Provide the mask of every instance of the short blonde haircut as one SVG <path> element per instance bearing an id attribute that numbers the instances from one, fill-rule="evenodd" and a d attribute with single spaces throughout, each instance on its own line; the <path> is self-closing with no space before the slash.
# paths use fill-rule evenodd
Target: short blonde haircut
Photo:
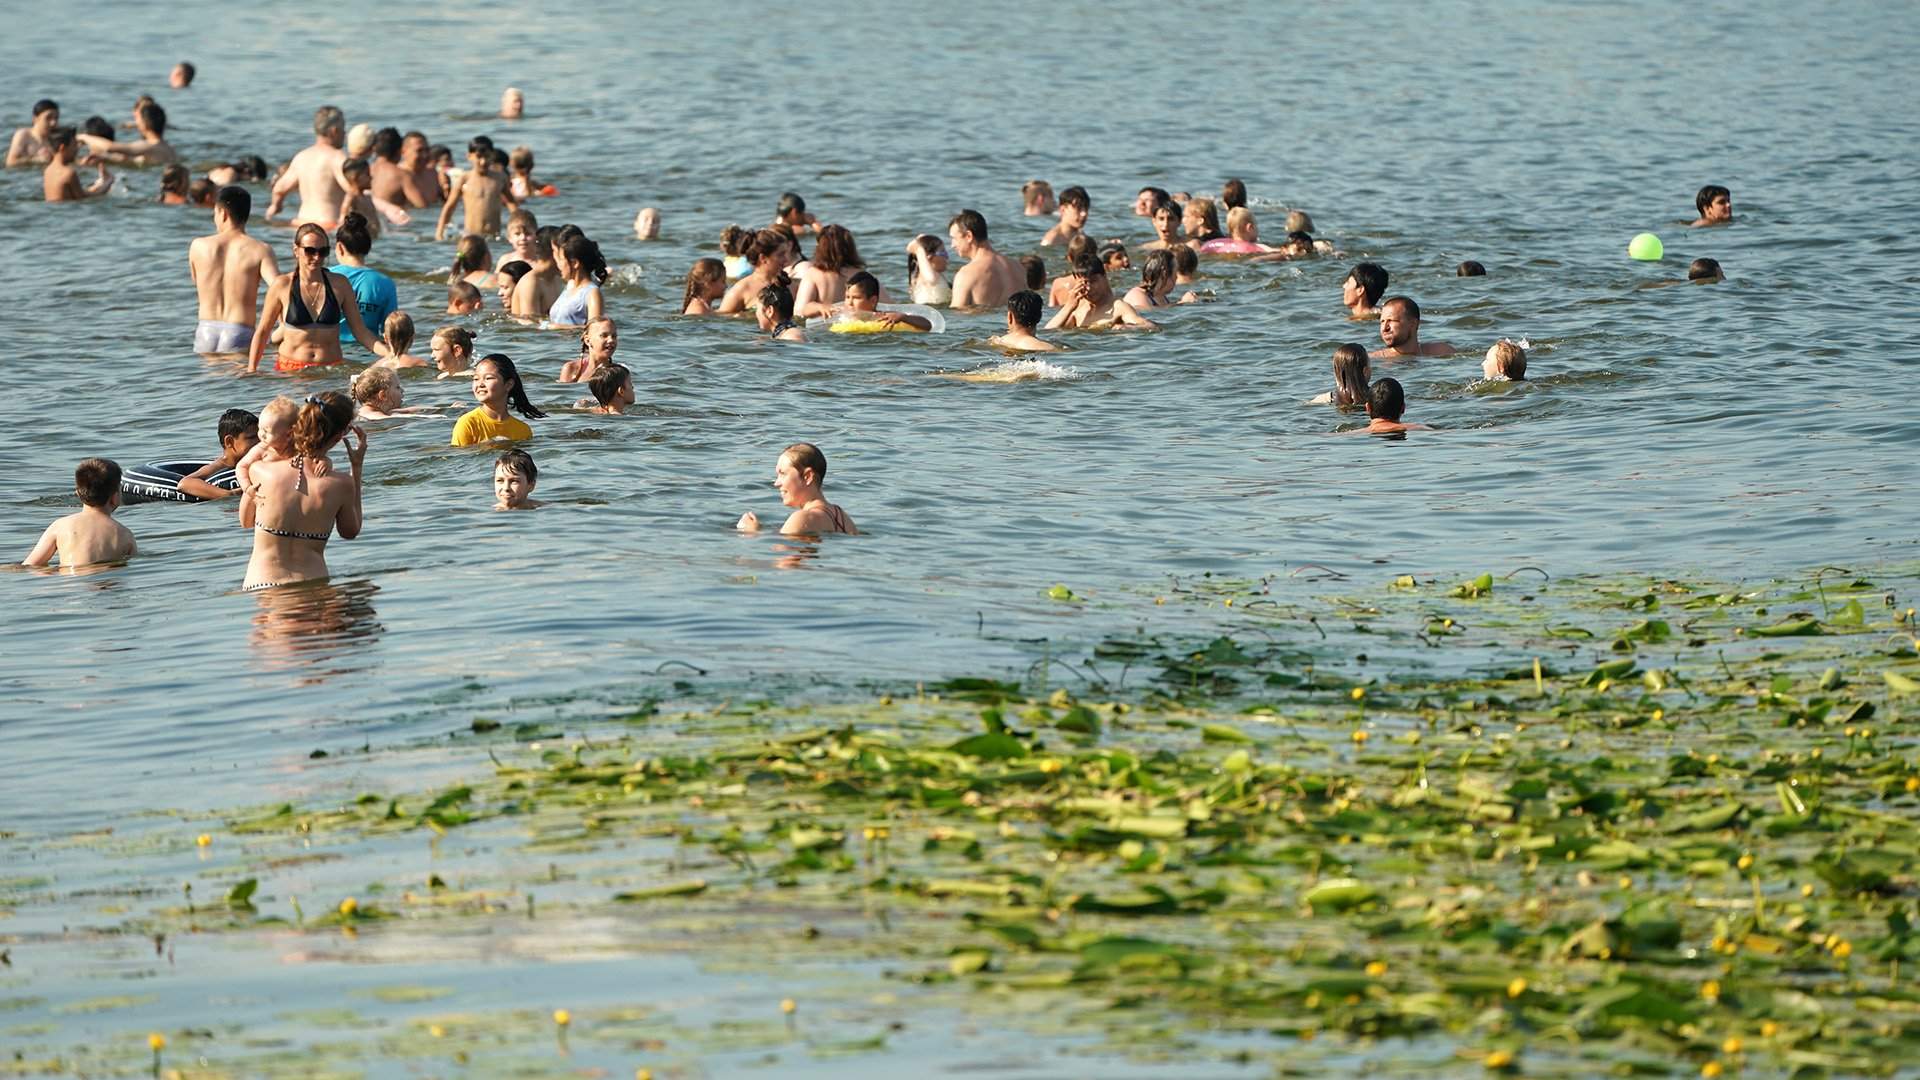
<path id="1" fill-rule="evenodd" d="M 262 420 L 274 419 L 283 430 L 290 431 L 293 422 L 299 412 L 299 405 L 288 396 L 282 395 L 274 398 L 262 409 L 260 415 Z"/>
<path id="2" fill-rule="evenodd" d="M 1288 213 L 1285 224 L 1285 229 L 1288 233 L 1297 232 L 1303 232 L 1311 234 L 1314 230 L 1312 220 L 1308 214 L 1299 210 L 1293 210 Z"/>
<path id="3" fill-rule="evenodd" d="M 1238 206 L 1230 209 L 1226 218 L 1227 235 L 1236 237 L 1243 224 L 1257 229 L 1257 223 L 1252 212 L 1244 206 Z"/>
<path id="4" fill-rule="evenodd" d="M 1527 360 L 1526 351 L 1518 344 L 1508 339 L 1502 338 L 1490 347 L 1487 353 L 1487 359 L 1498 373 L 1510 380 L 1520 381 L 1525 379 Z"/>
<path id="5" fill-rule="evenodd" d="M 353 377 L 350 384 L 351 393 L 354 401 L 362 406 L 370 404 L 385 391 L 397 385 L 397 378 L 391 368 L 383 366 L 373 366 L 363 371 Z"/>

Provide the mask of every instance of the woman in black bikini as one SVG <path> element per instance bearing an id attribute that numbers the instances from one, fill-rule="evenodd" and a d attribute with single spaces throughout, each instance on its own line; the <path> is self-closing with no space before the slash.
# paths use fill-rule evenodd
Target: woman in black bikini
<path id="1" fill-rule="evenodd" d="M 332 252 L 327 232 L 317 224 L 307 222 L 295 232 L 295 272 L 275 279 L 268 289 L 249 350 L 248 372 L 257 371 L 272 331 L 284 313 L 284 326 L 278 346 L 274 369 L 285 372 L 313 366 L 345 363 L 339 331 L 343 321 L 360 344 L 383 358 L 390 354 L 383 343 L 367 329 L 360 315 L 357 299 L 347 278 L 326 269 L 325 261 Z"/>
<path id="2" fill-rule="evenodd" d="M 307 398 L 293 425 L 291 460 L 254 465 L 250 473 L 254 486 L 243 493 L 239 512 L 241 525 L 255 529 L 253 550 L 243 589 L 254 590 L 328 578 L 329 573 L 323 552 L 335 527 L 343 539 L 356 539 L 362 528 L 361 476 L 367 445 L 365 433 L 353 423 L 354 405 L 346 395 L 331 391 Z M 333 469 L 327 453 L 351 431 L 359 441 L 346 447 L 351 473 L 343 476 Z"/>

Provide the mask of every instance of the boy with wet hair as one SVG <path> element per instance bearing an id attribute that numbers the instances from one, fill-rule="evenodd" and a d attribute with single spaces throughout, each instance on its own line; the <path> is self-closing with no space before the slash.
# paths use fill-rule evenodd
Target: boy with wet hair
<path id="1" fill-rule="evenodd" d="M 1527 356 L 1524 348 L 1516 342 L 1503 338 L 1490 347 L 1483 362 L 1483 377 L 1490 381 L 1524 381 L 1526 377 Z"/>
<path id="2" fill-rule="evenodd" d="M 52 150 L 48 140 L 54 129 L 59 126 L 59 105 L 51 99 L 42 99 L 33 104 L 31 125 L 17 129 L 13 134 L 5 162 L 8 167 L 33 163 L 45 163 L 52 160 Z"/>
<path id="3" fill-rule="evenodd" d="M 1723 270 L 1717 260 L 1703 257 L 1695 260 L 1690 264 L 1687 279 L 1690 283 L 1709 284 L 1721 282 L 1724 278 Z"/>
<path id="4" fill-rule="evenodd" d="M 774 224 L 785 224 L 794 230 L 796 234 L 809 230 L 817 233 L 821 230 L 816 216 L 807 212 L 804 198 L 795 192 L 784 192 L 777 202 Z"/>
<path id="5" fill-rule="evenodd" d="M 597 368 L 586 381 L 596 404 L 588 409 L 595 414 L 617 415 L 624 414 L 626 408 L 634 404 L 636 397 L 630 369 L 619 363 L 609 363 Z"/>
<path id="6" fill-rule="evenodd" d="M 221 487 L 208 482 L 207 477 L 223 471 L 235 469 L 239 461 L 257 444 L 259 421 L 255 413 L 235 408 L 224 411 L 218 423 L 217 433 L 221 447 L 220 456 L 179 481 L 177 488 L 183 494 L 206 500 L 221 499 L 238 493 L 237 480 L 234 487 Z"/>
<path id="7" fill-rule="evenodd" d="M 1369 423 L 1367 427 L 1357 430 L 1369 433 L 1397 433 L 1412 430 L 1427 430 L 1427 425 L 1409 424 L 1401 422 L 1405 406 L 1404 390 L 1398 381 L 1389 376 L 1375 382 L 1370 389 L 1367 404 Z"/>
<path id="8" fill-rule="evenodd" d="M 512 193 L 505 178 L 496 167 L 496 149 L 487 136 L 479 136 L 469 142 L 468 157 L 471 168 L 452 179 L 436 225 L 435 240 L 442 241 L 456 202 L 464 204 L 465 233 L 494 237 L 500 235 L 502 207 L 517 211 L 520 202 Z"/>
<path id="9" fill-rule="evenodd" d="M 448 286 L 448 304 L 445 314 L 454 315 L 465 315 L 480 311 L 483 306 L 482 296 L 477 287 L 467 281 L 455 281 Z"/>
<path id="10" fill-rule="evenodd" d="M 1083 187 L 1075 185 L 1062 190 L 1058 197 L 1058 209 L 1059 221 L 1044 235 L 1040 246 L 1047 247 L 1069 243 L 1084 230 L 1090 211 L 1090 197 Z"/>
<path id="11" fill-rule="evenodd" d="M 1377 306 L 1388 285 L 1390 275 L 1382 266 L 1369 262 L 1361 262 L 1352 268 L 1342 284 L 1342 303 L 1350 310 L 1350 320 L 1378 319 L 1379 311 Z"/>
<path id="12" fill-rule="evenodd" d="M 523 449 L 511 449 L 497 457 L 494 472 L 494 486 L 496 497 L 495 511 L 535 509 L 543 504 L 530 497 L 537 483 L 538 469 L 531 455 Z"/>
<path id="13" fill-rule="evenodd" d="M 78 172 L 73 163 L 76 151 L 76 132 L 71 126 L 56 127 L 47 137 L 53 156 L 43 172 L 43 193 L 46 202 L 78 201 L 102 195 L 111 187 L 113 180 L 106 167 L 106 158 L 96 159 L 98 178 L 93 185 L 82 189 L 78 179 Z"/>
<path id="14" fill-rule="evenodd" d="M 1043 301 L 1038 292 L 1029 289 L 1014 293 L 1008 300 L 1006 333 L 989 339 L 990 345 L 1013 350 L 1029 352 L 1059 351 L 1059 346 L 1038 337 L 1036 332 L 1043 312 Z"/>
<path id="15" fill-rule="evenodd" d="M 878 311 L 881 288 L 879 282 L 869 271 L 859 271 L 848 279 L 845 290 L 843 309 L 869 317 L 865 321 L 879 322 L 891 329 L 904 329 L 913 332 L 931 332 L 932 322 L 925 317 L 892 311 Z"/>
<path id="16" fill-rule="evenodd" d="M 1047 270 L 1045 260 L 1037 255 L 1030 254 L 1021 257 L 1019 261 L 1025 271 L 1026 288 L 1030 290 L 1038 290 L 1047 286 Z"/>
<path id="17" fill-rule="evenodd" d="M 1474 277 L 1486 275 L 1486 270 L 1483 264 L 1474 260 L 1466 260 L 1457 265 L 1456 276 L 1461 277 Z"/>
<path id="18" fill-rule="evenodd" d="M 61 518 L 50 524 L 22 565 L 44 568 L 57 555 L 62 568 L 69 569 L 91 565 L 124 561 L 136 554 L 137 546 L 132 532 L 112 518 L 121 501 L 121 468 L 113 461 L 101 458 L 89 458 L 82 461 L 75 470 L 75 489 L 83 504 L 81 511 Z"/>
<path id="19" fill-rule="evenodd" d="M 1689 227 L 1703 227 L 1729 224 L 1732 219 L 1732 215 L 1729 189 L 1723 186 L 1710 184 L 1701 188 L 1696 196 L 1696 208 L 1699 216 Z"/>

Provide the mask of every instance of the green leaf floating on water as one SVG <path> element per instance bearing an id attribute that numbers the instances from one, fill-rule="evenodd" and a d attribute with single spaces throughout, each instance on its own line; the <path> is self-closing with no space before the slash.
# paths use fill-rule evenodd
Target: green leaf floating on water
<path id="1" fill-rule="evenodd" d="M 675 897 L 696 895 L 703 892 L 709 887 L 705 880 L 695 879 L 686 881 L 615 893 L 612 899 L 617 902 L 640 902 Z"/>
<path id="2" fill-rule="evenodd" d="M 234 885 L 227 894 L 226 901 L 229 906 L 236 909 L 249 909 L 253 907 L 251 899 L 258 887 L 258 879 L 248 878 Z"/>
<path id="3" fill-rule="evenodd" d="M 1025 757 L 1028 752 L 1027 747 L 1017 738 L 1002 731 L 973 736 L 954 743 L 948 748 L 953 752 L 976 758 L 991 760 L 1004 760 Z"/>
<path id="4" fill-rule="evenodd" d="M 1681 816 L 1667 827 L 1669 832 L 1706 831 L 1716 830 L 1732 823 L 1745 809 L 1741 803 L 1730 802 L 1725 804 Z"/>
<path id="5" fill-rule="evenodd" d="M 1891 691 L 1901 694 L 1911 694 L 1920 693 L 1920 682 L 1899 673 L 1887 670 L 1883 675 L 1884 681 Z"/>
<path id="6" fill-rule="evenodd" d="M 1378 899 L 1378 891 L 1374 886 L 1351 878 L 1339 878 L 1321 882 L 1306 892 L 1302 899 L 1318 914 L 1343 912 Z"/>
<path id="7" fill-rule="evenodd" d="M 1635 669 L 1636 661 L 1630 657 L 1599 665 L 1583 680 L 1582 685 L 1588 687 L 1597 686 L 1602 680 L 1616 680 L 1629 674 Z"/>
<path id="8" fill-rule="evenodd" d="M 1204 724 L 1201 729 L 1203 740 L 1208 742 L 1251 743 L 1255 740 L 1237 728 L 1220 724 Z"/>
<path id="9" fill-rule="evenodd" d="M 1473 599 L 1489 595 L 1493 592 L 1493 579 L 1491 573 L 1483 573 L 1476 578 L 1461 584 L 1453 589 L 1449 595 L 1453 597 Z"/>
<path id="10" fill-rule="evenodd" d="M 1844 626 L 1863 626 L 1865 622 L 1865 610 L 1857 599 L 1853 599 L 1837 612 L 1830 616 L 1827 621 L 1833 625 Z"/>
<path id="11" fill-rule="evenodd" d="M 1747 632 L 1757 637 L 1773 638 L 1802 636 L 1818 636 L 1824 633 L 1817 620 L 1810 617 L 1796 618 L 1768 626 L 1749 628 Z"/>

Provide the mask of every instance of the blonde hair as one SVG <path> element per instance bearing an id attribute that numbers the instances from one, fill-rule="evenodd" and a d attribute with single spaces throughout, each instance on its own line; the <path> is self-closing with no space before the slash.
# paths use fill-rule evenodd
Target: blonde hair
<path id="1" fill-rule="evenodd" d="M 1520 381 L 1525 379 L 1527 359 L 1526 351 L 1518 344 L 1508 339 L 1503 338 L 1490 347 L 1487 353 L 1487 358 L 1494 366 L 1496 371 L 1510 380 Z"/>
<path id="2" fill-rule="evenodd" d="M 397 310 L 389 314 L 382 328 L 383 337 L 392 354 L 396 358 L 405 354 L 414 342 L 416 334 L 414 322 L 406 312 Z"/>
<path id="3" fill-rule="evenodd" d="M 1230 209 L 1226 217 L 1227 231 L 1229 235 L 1237 238 L 1242 224 L 1257 230 L 1257 223 L 1252 212 L 1243 206 L 1237 206 Z"/>
<path id="4" fill-rule="evenodd" d="M 446 326 L 438 329 L 432 336 L 432 340 L 446 340 L 453 349 L 466 354 L 471 361 L 474 342 L 474 335 L 468 328 L 456 326 Z"/>
<path id="5" fill-rule="evenodd" d="M 282 395 L 274 398 L 261 410 L 260 417 L 263 421 L 270 419 L 276 420 L 284 431 L 290 431 L 293 422 L 299 412 L 299 404 L 289 397 Z"/>
<path id="6" fill-rule="evenodd" d="M 1285 231 L 1289 233 L 1296 232 L 1303 232 L 1311 234 L 1314 230 L 1312 220 L 1308 214 L 1299 210 L 1293 210 L 1288 213 L 1285 223 Z"/>
<path id="7" fill-rule="evenodd" d="M 369 405 L 385 391 L 397 385 L 397 378 L 391 368 L 381 366 L 373 366 L 353 376 L 350 381 L 350 389 L 353 400 L 360 405 Z"/>

